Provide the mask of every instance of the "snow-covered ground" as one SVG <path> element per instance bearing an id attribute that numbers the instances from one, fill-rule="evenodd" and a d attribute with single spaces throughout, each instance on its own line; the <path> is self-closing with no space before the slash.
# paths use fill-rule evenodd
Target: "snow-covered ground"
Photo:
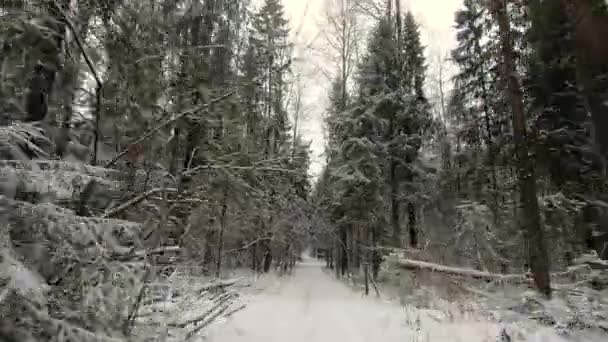
<path id="1" fill-rule="evenodd" d="M 555 334 L 552 329 L 538 327 L 523 334 L 491 321 L 486 317 L 472 313 L 455 315 L 437 310 L 423 310 L 371 297 L 365 297 L 357 293 L 341 282 L 337 281 L 327 272 L 323 271 L 323 265 L 314 259 L 306 258 L 296 267 L 292 276 L 286 276 L 274 282 L 270 282 L 270 286 L 259 294 L 251 297 L 247 307 L 209 329 L 201 340 L 215 342 L 294 342 L 305 341 L 309 342 L 342 341 L 354 342 L 431 341 L 437 342 L 516 341 L 567 341 Z M 499 338 L 504 327 L 509 332 L 511 340 Z"/>

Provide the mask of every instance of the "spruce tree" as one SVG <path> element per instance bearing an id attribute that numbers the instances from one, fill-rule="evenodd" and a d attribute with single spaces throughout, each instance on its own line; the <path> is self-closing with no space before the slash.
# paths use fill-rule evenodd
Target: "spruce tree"
<path id="1" fill-rule="evenodd" d="M 536 125 L 540 133 L 538 158 L 546 168 L 555 187 L 568 195 L 585 193 L 589 194 L 594 186 L 593 177 L 598 165 L 593 166 L 592 149 L 587 115 L 577 89 L 574 29 L 567 16 L 563 2 L 557 1 L 548 2 L 533 1 L 530 3 L 531 25 L 529 35 L 532 48 L 529 60 L 530 70 L 526 84 L 531 97 L 534 111 L 540 112 Z"/>
<path id="2" fill-rule="evenodd" d="M 497 155 L 499 151 L 496 141 L 500 129 L 499 104 L 497 100 L 497 89 L 494 85 L 498 78 L 493 66 L 494 60 L 492 52 L 494 48 L 492 40 L 488 41 L 493 23 L 484 6 L 474 0 L 465 0 L 462 9 L 456 13 L 456 24 L 458 45 L 452 52 L 452 59 L 460 67 L 455 81 L 462 95 L 466 97 L 466 109 L 461 112 L 462 131 L 461 136 L 471 149 L 472 168 L 469 172 L 473 174 L 473 198 L 483 203 L 489 203 L 496 213 L 498 205 Z M 491 194 L 491 201 L 485 198 L 483 188 L 487 184 Z M 489 169 L 487 180 L 485 169 Z"/>
<path id="3" fill-rule="evenodd" d="M 264 130 L 265 134 L 266 154 L 272 156 L 282 148 L 287 141 L 288 123 L 287 112 L 285 106 L 285 95 L 286 91 L 285 76 L 288 71 L 291 57 L 291 45 L 288 41 L 289 30 L 287 26 L 288 22 L 285 18 L 283 5 L 280 0 L 265 0 L 262 6 L 255 15 L 253 22 L 253 31 L 251 35 L 251 43 L 258 56 L 258 66 L 264 78 L 263 86 L 264 90 L 263 109 L 265 126 Z"/>

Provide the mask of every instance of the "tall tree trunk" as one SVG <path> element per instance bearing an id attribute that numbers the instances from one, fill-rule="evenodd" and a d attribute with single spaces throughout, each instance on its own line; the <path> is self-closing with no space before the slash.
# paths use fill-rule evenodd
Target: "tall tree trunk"
<path id="1" fill-rule="evenodd" d="M 362 257 L 364 252 L 362 248 L 362 242 L 364 241 L 358 241 L 360 240 L 356 239 L 354 241 L 354 247 L 353 245 L 354 251 L 353 256 L 350 262 L 353 264 L 352 269 L 353 269 L 353 273 L 358 271 L 360 269 Z"/>
<path id="2" fill-rule="evenodd" d="M 224 237 L 226 222 L 226 216 L 228 207 L 227 203 L 227 199 L 228 195 L 226 189 L 224 189 L 221 211 L 220 216 L 220 229 L 218 235 L 217 257 L 216 264 L 216 277 L 219 278 L 221 274 L 222 258 L 224 243 Z"/>
<path id="3" fill-rule="evenodd" d="M 66 27 L 64 18 L 60 8 L 67 8 L 69 3 L 67 0 L 62 0 L 45 5 L 49 17 L 44 20 L 43 26 L 51 32 L 53 37 L 50 44 L 42 44 L 39 51 L 40 55 L 40 59 L 35 66 L 31 77 L 29 83 L 25 101 L 26 116 L 25 121 L 40 121 L 44 119 L 48 112 L 48 107 L 57 73 L 62 72 L 61 63 L 62 48 L 65 39 Z"/>
<path id="4" fill-rule="evenodd" d="M 56 142 L 56 154 L 61 157 L 66 152 L 66 148 L 68 144 L 70 132 L 70 125 L 73 115 L 73 106 L 75 93 L 79 80 L 80 63 L 83 59 L 82 52 L 77 49 L 73 49 L 73 51 L 68 51 L 73 42 L 82 37 L 86 37 L 89 29 L 89 22 L 94 10 L 88 6 L 77 5 L 76 13 L 77 17 L 75 22 L 81 25 L 70 35 L 71 39 L 66 38 L 65 47 L 65 53 L 77 56 L 74 63 L 65 62 L 64 56 L 64 69 L 60 76 L 60 82 L 59 89 L 61 94 L 63 109 L 63 117 L 60 121 L 61 125 L 59 135 Z M 101 105 L 98 100 L 101 95 L 101 90 L 96 88 L 95 107 L 96 105 L 95 120 L 99 115 L 98 111 Z M 93 157 L 91 161 L 95 164 L 97 155 L 95 146 L 86 146 L 93 147 Z M 73 35 L 79 35 L 75 38 Z M 99 135 L 96 132 L 95 136 Z"/>
<path id="5" fill-rule="evenodd" d="M 181 139 L 180 140 L 181 131 L 177 122 L 171 131 L 173 131 L 173 135 L 170 140 L 168 145 L 170 158 L 169 163 L 169 173 L 176 177 L 181 173 L 178 167 L 178 156 L 180 143 Z"/>
<path id="6" fill-rule="evenodd" d="M 333 257 L 334 262 L 335 274 L 336 278 L 340 278 L 341 250 L 340 244 L 338 239 L 336 239 L 335 238 L 333 251 L 334 255 L 334 259 Z"/>
<path id="7" fill-rule="evenodd" d="M 364 276 L 365 280 L 364 284 L 365 290 L 365 295 L 369 295 L 369 276 L 370 260 L 369 253 L 370 252 L 366 253 L 366 254 L 364 266 Z"/>
<path id="8" fill-rule="evenodd" d="M 462 182 L 461 178 L 462 163 L 460 155 L 461 149 L 461 141 L 460 137 L 456 137 L 456 151 L 457 167 L 455 171 L 456 175 L 456 187 L 457 197 L 461 197 L 463 193 L 462 186 L 461 182 Z"/>
<path id="9" fill-rule="evenodd" d="M 211 45 L 211 41 L 214 29 L 214 25 L 216 20 L 215 5 L 215 0 L 210 0 L 203 3 L 195 2 L 196 7 L 193 11 L 198 15 L 192 18 L 191 29 L 190 48 Z M 190 125 L 186 135 L 186 144 L 183 167 L 185 169 L 193 165 L 197 149 L 202 139 L 207 139 L 207 129 L 204 123 L 200 122 L 189 123 Z M 210 89 L 210 77 L 209 73 L 210 67 L 209 63 L 210 59 L 210 49 L 202 49 L 201 55 L 192 56 L 188 56 L 188 64 L 193 71 L 201 71 L 202 77 L 195 79 L 193 86 L 199 89 L 206 87 Z M 193 105 L 200 105 L 209 100 L 200 91 L 196 91 L 194 96 Z M 189 177 L 184 177 L 183 182 L 185 183 L 189 182 Z M 199 6 L 205 6 L 205 8 L 199 8 Z"/>
<path id="10" fill-rule="evenodd" d="M 272 139 L 276 137 L 274 131 L 275 127 L 273 123 L 274 121 L 272 117 L 273 109 L 273 84 L 274 80 L 273 77 L 274 55 L 274 41 L 269 32 L 267 36 L 268 58 L 266 68 L 267 77 L 266 120 L 266 132 L 267 136 L 265 141 L 266 145 L 266 158 L 273 156 L 276 151 L 274 151 L 274 147 L 275 141 Z"/>
<path id="11" fill-rule="evenodd" d="M 59 61 L 54 62 L 52 61 L 49 63 L 40 63 L 35 66 L 29 80 L 25 103 L 26 116 L 24 121 L 28 122 L 44 120 L 48 112 L 48 102 L 52 92 L 52 86 L 55 80 L 56 74 L 56 70 L 58 69 Z M 57 56 L 53 57 L 51 55 L 51 59 L 57 58 Z"/>
<path id="12" fill-rule="evenodd" d="M 264 245 L 266 250 L 265 250 L 264 254 L 264 258 L 263 269 L 264 273 L 268 273 L 270 270 L 272 263 L 272 253 L 270 248 L 266 242 Z"/>
<path id="13" fill-rule="evenodd" d="M 197 123 L 190 126 L 187 133 L 186 138 L 186 145 L 183 164 L 182 167 L 185 171 L 186 170 L 191 167 L 196 166 L 195 161 L 196 149 L 200 146 L 201 142 L 201 137 L 205 136 L 206 138 L 207 133 L 203 127 L 203 124 Z M 200 160 L 197 161 L 200 162 Z"/>
<path id="14" fill-rule="evenodd" d="M 8 94 L 5 94 L 5 77 L 8 70 L 8 60 L 6 57 L 9 51 L 10 47 L 8 42 L 4 41 L 0 46 L 0 113 L 4 114 L 0 118 L 0 125 L 4 126 L 8 125 L 12 121 L 10 116 L 3 113 L 8 113 L 8 108 L 10 108 L 6 100 L 8 99 Z"/>
<path id="15" fill-rule="evenodd" d="M 348 258 L 347 233 L 348 227 L 342 225 L 340 235 L 341 244 L 340 249 L 341 249 L 340 266 L 340 272 L 343 277 L 347 273 L 349 261 Z"/>
<path id="16" fill-rule="evenodd" d="M 355 274 L 356 272 L 355 266 L 356 252 L 356 239 L 355 232 L 351 229 L 347 229 L 346 233 L 347 249 L 347 261 L 348 259 L 347 272 L 350 274 Z"/>
<path id="17" fill-rule="evenodd" d="M 390 193 L 391 201 L 391 215 L 390 215 L 393 232 L 393 242 L 396 247 L 401 247 L 401 230 L 400 223 L 398 194 L 396 181 L 394 180 L 395 174 L 395 169 L 394 165 L 391 165 L 391 195 Z"/>
<path id="18" fill-rule="evenodd" d="M 402 15 L 401 10 L 401 1 L 399 0 L 395 0 L 395 10 L 396 26 L 397 38 L 398 44 L 401 44 L 402 40 L 402 29 L 403 31 L 401 16 Z"/>
<path id="19" fill-rule="evenodd" d="M 391 208 L 390 217 L 393 233 L 393 242 L 396 247 L 401 247 L 401 229 L 400 225 L 399 204 L 399 184 L 396 171 L 397 165 L 396 161 L 389 157 L 389 176 L 390 198 L 390 204 Z M 389 130 L 393 135 L 393 120 L 391 119 L 389 125 Z"/>
<path id="20" fill-rule="evenodd" d="M 96 88 L 95 92 L 96 96 L 95 104 L 94 121 L 94 126 L 93 149 L 91 161 L 91 165 L 97 165 L 98 159 L 98 151 L 99 145 L 102 141 L 101 121 L 102 109 L 103 90 L 103 86 L 100 82 Z"/>
<path id="21" fill-rule="evenodd" d="M 483 104 L 484 116 L 484 121 L 486 132 L 486 145 L 488 156 L 488 162 L 490 169 L 491 182 L 490 184 L 492 191 L 492 213 L 493 211 L 495 222 L 498 218 L 497 212 L 498 210 L 498 187 L 495 162 L 496 155 L 494 149 L 494 143 L 492 131 L 492 127 L 490 115 L 489 96 L 485 77 L 487 73 L 483 64 L 480 67 L 480 85 L 482 93 L 481 94 Z M 479 39 L 475 39 L 475 49 L 477 54 L 482 55 L 482 49 L 480 45 Z"/>
<path id="22" fill-rule="evenodd" d="M 259 269 L 258 263 L 257 260 L 257 250 L 258 242 L 255 242 L 251 248 L 251 267 L 253 271 L 257 272 Z"/>
<path id="23" fill-rule="evenodd" d="M 214 234 L 212 230 L 208 230 L 205 234 L 205 238 L 203 256 L 202 266 L 204 274 L 207 275 L 209 271 L 211 271 L 212 267 L 213 251 L 211 247 L 211 241 L 213 240 Z"/>
<path id="24" fill-rule="evenodd" d="M 61 76 L 60 85 L 63 109 L 63 117 L 59 120 L 60 124 L 59 133 L 56 139 L 56 153 L 59 157 L 63 157 L 69 141 L 70 129 L 70 122 L 72 121 L 73 111 L 74 92 L 77 80 L 78 67 L 71 65 L 65 67 Z"/>
<path id="25" fill-rule="evenodd" d="M 418 245 L 418 232 L 416 220 L 415 204 L 410 200 L 408 203 L 407 207 L 408 211 L 408 230 L 409 234 L 410 246 L 416 248 Z"/>
<path id="26" fill-rule="evenodd" d="M 382 260 L 380 253 L 376 247 L 377 247 L 378 235 L 378 230 L 379 229 L 376 228 L 372 229 L 372 239 L 371 243 L 372 253 L 372 274 L 374 281 L 376 281 L 378 277 L 381 264 Z"/>
<path id="27" fill-rule="evenodd" d="M 505 0 L 492 0 L 492 11 L 498 23 L 501 43 L 501 49 L 503 61 L 503 74 L 507 83 L 507 90 L 512 113 L 513 137 L 517 156 L 518 176 L 520 195 L 520 200 L 522 207 L 521 223 L 528 245 L 529 262 L 536 286 L 547 297 L 551 296 L 548 253 L 545 244 L 544 232 L 541 225 L 537 195 L 535 170 L 533 165 L 534 159 L 528 155 L 528 148 L 526 119 L 524 109 L 523 95 L 514 61 L 513 41 L 511 35 L 511 29 Z"/>

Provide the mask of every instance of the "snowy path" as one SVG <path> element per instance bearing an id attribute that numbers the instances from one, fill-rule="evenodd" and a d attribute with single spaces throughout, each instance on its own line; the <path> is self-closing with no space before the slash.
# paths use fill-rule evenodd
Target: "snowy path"
<path id="1" fill-rule="evenodd" d="M 322 264 L 313 259 L 305 258 L 294 270 L 294 274 L 256 296 L 246 309 L 237 313 L 226 322 L 218 325 L 210 331 L 205 341 L 218 342 L 297 342 L 301 341 L 314 342 L 346 341 L 351 342 L 375 342 L 446 341 L 457 342 L 496 341 L 498 327 L 493 324 L 481 322 L 439 322 L 430 318 L 423 310 L 407 309 L 395 304 L 383 302 L 372 297 L 364 297 L 348 288 L 345 284 L 335 280 L 322 269 Z"/>

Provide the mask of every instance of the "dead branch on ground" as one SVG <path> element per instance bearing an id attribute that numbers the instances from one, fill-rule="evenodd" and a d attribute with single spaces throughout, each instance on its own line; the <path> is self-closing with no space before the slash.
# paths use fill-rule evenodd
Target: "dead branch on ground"
<path id="1" fill-rule="evenodd" d="M 202 314 L 196 317 L 183 322 L 175 323 L 169 323 L 166 325 L 173 327 L 184 328 L 191 324 L 195 324 L 204 320 L 217 310 L 225 307 L 230 305 L 229 300 L 236 297 L 236 293 L 228 293 L 221 296 L 218 300 L 218 302 L 208 309 Z"/>
<path id="2" fill-rule="evenodd" d="M 222 280 L 216 281 L 206 284 L 199 288 L 195 291 L 193 292 L 200 294 L 206 291 L 208 291 L 216 289 L 222 289 L 226 287 L 231 286 L 242 280 L 244 278 L 233 278 L 235 279 Z"/>
<path id="3" fill-rule="evenodd" d="M 230 305 L 223 306 L 220 310 L 213 314 L 204 321 L 198 326 L 186 334 L 186 340 L 190 340 L 193 337 L 199 332 L 213 322 L 228 309 Z"/>

